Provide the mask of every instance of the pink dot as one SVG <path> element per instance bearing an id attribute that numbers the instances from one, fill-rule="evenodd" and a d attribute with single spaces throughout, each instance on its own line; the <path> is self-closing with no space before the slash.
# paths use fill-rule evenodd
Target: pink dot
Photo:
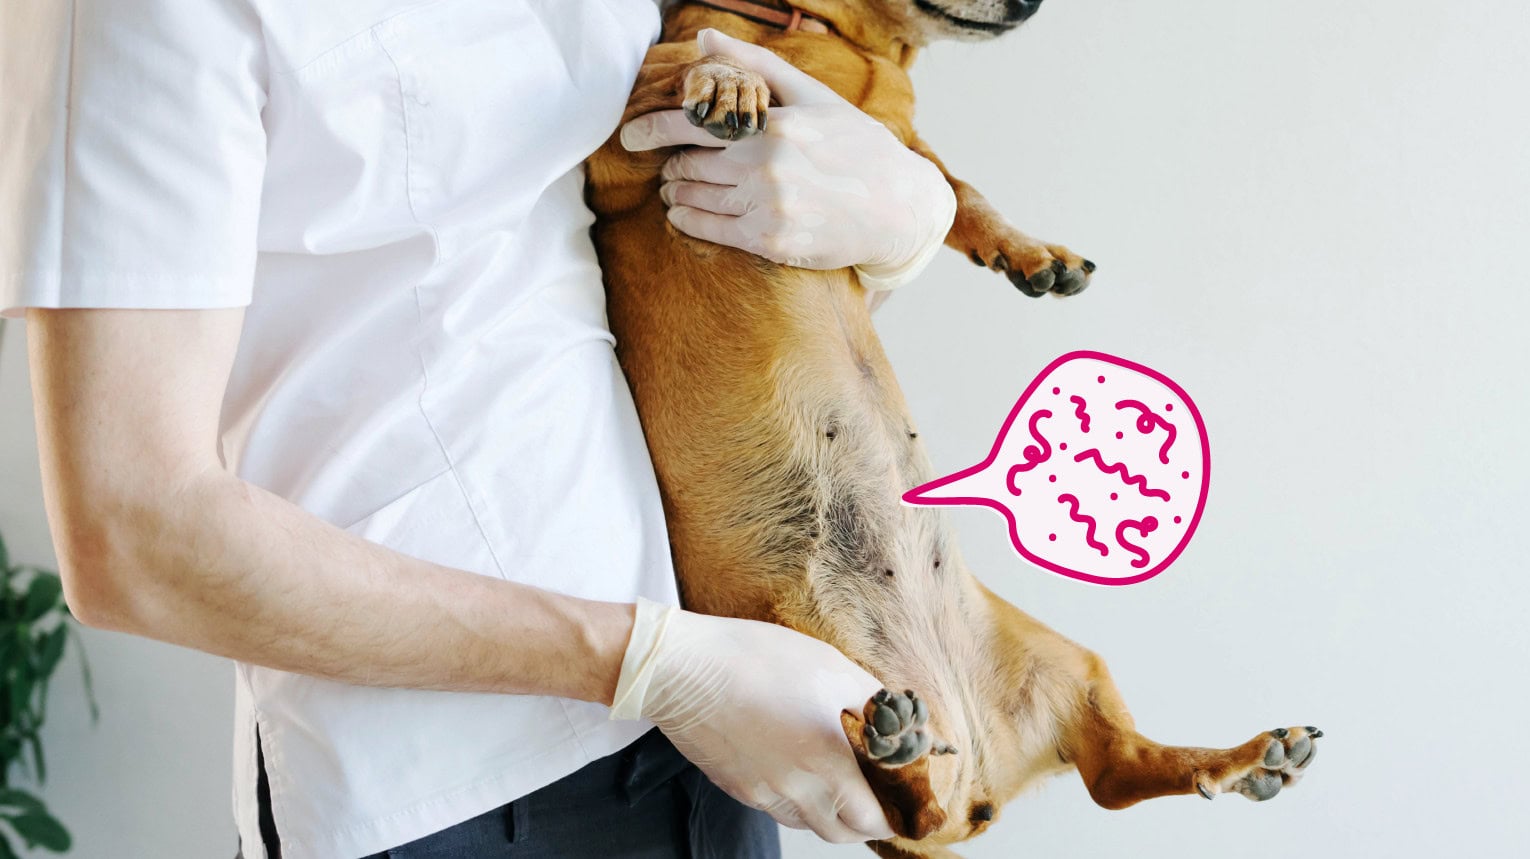
<path id="1" fill-rule="evenodd" d="M 1178 524 L 1182 522 L 1182 518 L 1179 516 L 1174 516 L 1173 520 L 1175 524 Z"/>
<path id="2" fill-rule="evenodd" d="M 1190 475 L 1188 471 L 1184 471 L 1181 476 L 1185 479 L 1188 479 Z"/>
<path id="3" fill-rule="evenodd" d="M 1049 534 L 1049 540 L 1052 541 L 1056 541 L 1057 537 L 1055 533 L 1051 534 Z"/>
<path id="4" fill-rule="evenodd" d="M 1067 450 L 1067 444 L 1065 441 L 1064 443 L 1060 443 L 1059 448 L 1061 450 Z"/>
<path id="5" fill-rule="evenodd" d="M 1172 411 L 1174 405 L 1170 404 L 1166 404 L 1165 407 L 1165 411 Z"/>
<path id="6" fill-rule="evenodd" d="M 1054 387 L 1051 392 L 1055 395 L 1060 393 L 1060 388 L 1058 387 Z"/>
<path id="7" fill-rule="evenodd" d="M 1049 475 L 1049 481 L 1054 483 L 1058 480 L 1055 474 L 1053 475 Z"/>
<path id="8" fill-rule="evenodd" d="M 1101 376 L 1097 377 L 1097 382 L 1099 383 L 1103 383 L 1105 382 L 1105 378 L 1104 376 Z"/>
<path id="9" fill-rule="evenodd" d="M 1115 437 L 1118 439 L 1123 439 L 1124 437 L 1123 432 L 1119 431 L 1115 433 Z"/>
<path id="10" fill-rule="evenodd" d="M 1110 499 L 1113 500 L 1118 500 L 1118 493 L 1112 492 L 1110 495 Z"/>

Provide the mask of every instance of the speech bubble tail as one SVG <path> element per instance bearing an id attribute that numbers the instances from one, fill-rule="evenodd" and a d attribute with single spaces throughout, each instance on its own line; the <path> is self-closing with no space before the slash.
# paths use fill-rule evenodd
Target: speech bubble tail
<path id="1" fill-rule="evenodd" d="M 972 467 L 921 485 L 909 490 L 902 495 L 902 500 L 905 504 L 915 506 L 942 505 L 969 505 L 986 503 L 981 492 L 966 484 L 968 478 L 982 471 L 982 464 Z"/>

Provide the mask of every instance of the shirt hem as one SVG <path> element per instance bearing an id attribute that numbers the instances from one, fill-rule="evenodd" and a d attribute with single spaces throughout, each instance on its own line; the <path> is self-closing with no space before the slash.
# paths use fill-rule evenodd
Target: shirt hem
<path id="1" fill-rule="evenodd" d="M 60 309 L 224 309 L 248 306 L 253 298 L 253 283 L 249 278 L 192 276 L 131 273 L 105 273 L 66 276 L 63 271 L 19 271 L 0 275 L 0 318 L 21 318 L 27 308 Z"/>
<path id="2" fill-rule="evenodd" d="M 485 778 L 431 796 L 390 814 L 303 839 L 282 837 L 282 855 L 288 859 L 331 859 L 342 856 L 367 856 L 417 840 L 505 804 L 565 777 L 588 763 L 625 748 L 653 727 L 647 722 L 612 722 L 595 725 L 586 734 L 577 732 L 569 740 Z M 584 753 L 571 762 L 567 753 L 573 749 Z"/>

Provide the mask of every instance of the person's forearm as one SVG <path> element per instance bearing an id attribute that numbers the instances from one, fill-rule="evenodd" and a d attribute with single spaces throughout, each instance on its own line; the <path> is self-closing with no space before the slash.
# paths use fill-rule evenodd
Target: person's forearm
<path id="1" fill-rule="evenodd" d="M 410 558 L 335 528 L 285 500 L 214 468 L 149 503 L 100 512 L 50 510 L 54 522 L 90 522 L 92 540 L 60 540 L 61 562 L 95 589 L 82 607 L 88 622 L 270 667 L 358 684 L 460 691 L 543 694 L 610 703 L 631 626 L 633 606 L 584 600 Z"/>

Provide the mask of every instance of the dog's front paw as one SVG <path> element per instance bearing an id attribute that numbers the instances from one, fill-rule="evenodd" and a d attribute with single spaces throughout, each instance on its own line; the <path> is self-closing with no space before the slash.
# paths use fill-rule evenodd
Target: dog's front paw
<path id="1" fill-rule="evenodd" d="M 1069 296 L 1084 291 L 1096 267 L 1094 263 L 1060 245 L 1046 243 L 1029 236 L 1014 227 L 971 186 L 959 182 L 955 186 L 959 208 L 947 244 L 964 251 L 974 263 L 1003 274 L 1025 295 L 1035 297 L 1050 294 Z"/>
<path id="2" fill-rule="evenodd" d="M 926 730 L 929 715 L 927 705 L 911 691 L 895 693 L 883 688 L 866 703 L 864 710 L 864 736 L 868 756 L 881 767 L 899 767 L 917 760 L 927 754 L 954 754 L 956 750 L 948 744 L 933 739 Z"/>
<path id="3" fill-rule="evenodd" d="M 1071 296 L 1083 291 L 1088 285 L 1096 264 L 1062 246 L 1044 243 L 1016 231 L 1009 231 L 1008 235 L 1001 233 L 983 248 L 975 247 L 969 250 L 969 257 L 975 264 L 986 267 L 1005 275 L 1021 292 L 1030 297 L 1039 297 L 1050 293 L 1060 296 Z"/>
<path id="4" fill-rule="evenodd" d="M 1234 792 L 1256 801 L 1263 801 L 1274 797 L 1281 789 L 1295 784 L 1315 757 L 1316 740 L 1323 732 L 1311 726 L 1274 729 L 1230 752 L 1235 758 L 1222 765 L 1196 771 L 1194 777 L 1197 791 L 1208 800 L 1220 793 Z"/>
<path id="5" fill-rule="evenodd" d="M 766 81 L 757 73 L 743 68 L 724 56 L 712 55 L 696 62 L 687 70 L 682 83 L 682 107 L 692 124 L 704 128 L 715 137 L 725 140 L 736 140 L 765 130 L 770 93 Z"/>

